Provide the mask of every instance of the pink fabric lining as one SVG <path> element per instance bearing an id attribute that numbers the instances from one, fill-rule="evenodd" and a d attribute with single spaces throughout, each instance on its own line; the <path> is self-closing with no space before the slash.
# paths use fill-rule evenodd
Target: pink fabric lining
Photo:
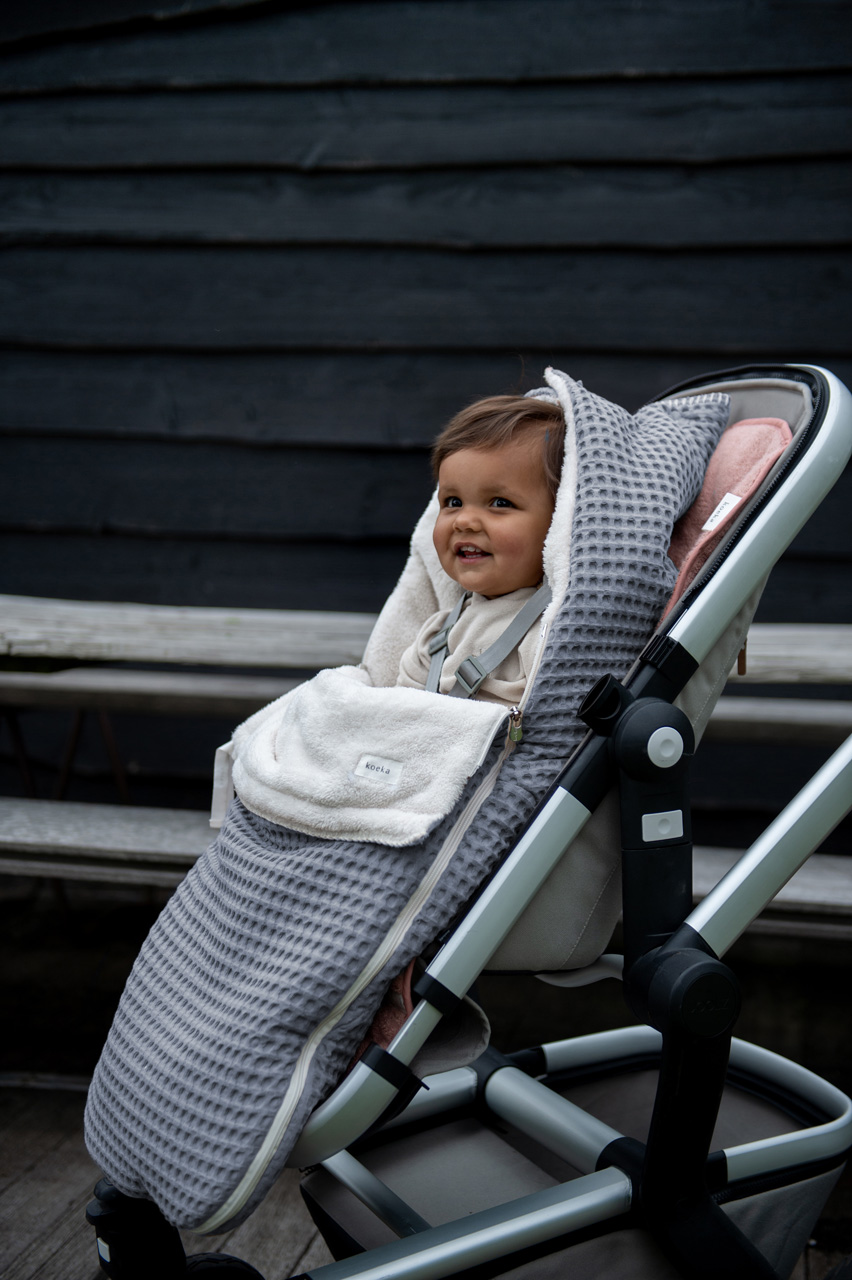
<path id="1" fill-rule="evenodd" d="M 753 494 L 792 439 L 791 429 L 785 421 L 775 418 L 759 418 L 738 421 L 726 429 L 709 462 L 701 492 L 693 505 L 675 525 L 669 555 L 680 572 L 673 592 L 664 612 L 664 618 L 693 581 L 730 526 L 746 500 Z"/>

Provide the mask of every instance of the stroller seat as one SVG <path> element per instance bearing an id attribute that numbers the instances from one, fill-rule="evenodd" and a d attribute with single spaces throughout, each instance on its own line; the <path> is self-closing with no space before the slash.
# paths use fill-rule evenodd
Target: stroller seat
<path id="1" fill-rule="evenodd" d="M 707 898 L 693 909 L 687 764 L 740 648 L 772 566 L 839 475 L 852 447 L 852 401 L 830 372 L 805 365 L 726 370 L 667 392 L 659 404 L 726 403 L 728 423 L 769 432 L 737 478 L 725 463 L 726 434 L 707 473 L 703 498 L 675 531 L 682 576 L 662 620 L 630 668 L 600 677 L 579 708 L 587 733 L 535 804 L 522 830 L 427 949 L 412 1011 L 386 1047 L 372 1046 L 301 1126 L 286 1163 L 311 1170 L 304 1184 L 305 1200 L 338 1261 L 309 1273 L 316 1279 L 471 1276 L 599 1276 L 788 1276 L 852 1144 L 852 1105 L 840 1092 L 793 1064 L 731 1038 L 740 1004 L 735 979 L 720 958 L 849 808 L 852 741 L 846 743 Z M 417 1058 L 443 1019 L 451 1018 L 482 971 L 563 971 L 597 960 L 622 908 L 625 996 L 641 1026 L 500 1055 L 488 1048 L 474 1063 L 420 1080 Z M 201 1228 L 212 1231 L 237 1218 L 270 1175 L 281 1134 L 266 1126 L 235 1190 Z M 105 1271 L 122 1280 L 121 1213 L 128 1196 L 102 1194 L 90 1208 Z M 168 1275 L 181 1274 L 181 1257 L 171 1252 Z"/>

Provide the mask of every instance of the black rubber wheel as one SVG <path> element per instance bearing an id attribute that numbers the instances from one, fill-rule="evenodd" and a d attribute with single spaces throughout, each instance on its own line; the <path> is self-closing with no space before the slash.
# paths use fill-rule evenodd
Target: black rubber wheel
<path id="1" fill-rule="evenodd" d="M 200 1254 L 189 1256 L 186 1261 L 186 1274 L 198 1280 L 208 1276 L 221 1280 L 265 1280 L 260 1272 L 241 1259 L 223 1254 Z"/>

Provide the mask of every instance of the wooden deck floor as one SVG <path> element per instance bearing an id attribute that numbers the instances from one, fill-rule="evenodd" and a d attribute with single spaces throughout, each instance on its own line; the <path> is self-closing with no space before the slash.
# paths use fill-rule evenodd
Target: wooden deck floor
<path id="1" fill-rule="evenodd" d="M 82 1088 L 38 1089 L 0 1086 L 0 1276 L 9 1280 L 104 1280 L 96 1256 L 94 1230 L 85 1222 L 84 1211 L 99 1173 L 84 1147 L 82 1122 L 85 1093 Z M 263 1204 L 247 1222 L 229 1234 L 204 1238 L 184 1233 L 184 1245 L 188 1253 L 219 1252 L 235 1254 L 258 1268 L 267 1280 L 280 1280 L 332 1260 L 300 1199 L 298 1171 L 285 1171 Z"/>
<path id="2" fill-rule="evenodd" d="M 83 1088 L 26 1088 L 10 1086 L 0 1079 L 0 1275 L 3 1280 L 104 1280 L 96 1256 L 93 1231 L 83 1214 L 99 1174 L 83 1144 L 82 1121 L 85 1094 Z M 332 1260 L 302 1203 L 298 1190 L 299 1172 L 286 1170 L 255 1214 L 234 1232 L 213 1238 L 182 1234 L 186 1252 L 228 1252 L 253 1264 L 267 1280 L 282 1280 Z M 842 1260 L 842 1253 L 817 1239 L 798 1263 L 791 1280 L 822 1280 Z"/>
<path id="3" fill-rule="evenodd" d="M 93 1233 L 83 1215 L 99 1173 L 85 1151 L 82 1133 L 85 1080 L 92 1072 L 131 963 L 160 906 L 143 894 L 71 887 L 61 893 L 9 880 L 0 887 L 0 1107 L 0 1280 L 99 1280 Z M 852 980 L 852 953 L 846 943 L 756 937 L 742 940 L 731 957 L 743 987 L 744 1007 L 736 1034 L 791 1058 L 852 1094 L 852 1019 L 849 1015 Z M 528 980 L 490 977 L 480 980 L 479 995 L 491 1018 L 495 1046 L 507 1049 L 623 1025 L 626 1013 L 618 984 L 610 983 L 566 993 Z M 280 1280 L 322 1265 L 330 1258 L 303 1206 L 296 1173 L 285 1173 L 255 1214 L 229 1237 L 185 1239 L 190 1252 L 226 1251 L 253 1263 L 267 1280 Z M 822 1280 L 852 1249 L 852 1167 L 838 1183 L 814 1232 L 815 1242 L 797 1267 L 793 1280 Z M 47 1079 L 73 1087 L 33 1088 L 22 1085 Z"/>

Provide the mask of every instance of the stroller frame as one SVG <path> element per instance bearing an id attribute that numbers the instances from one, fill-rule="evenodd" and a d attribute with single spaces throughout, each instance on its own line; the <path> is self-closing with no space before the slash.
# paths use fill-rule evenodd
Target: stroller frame
<path id="1" fill-rule="evenodd" d="M 623 684 L 608 676 L 591 690 L 580 712 L 590 731 L 543 800 L 511 852 L 434 956 L 414 989 L 420 1000 L 386 1051 L 374 1045 L 308 1121 L 287 1163 L 294 1167 L 322 1167 L 401 1238 L 302 1274 L 302 1280 L 434 1280 L 476 1267 L 478 1275 L 498 1274 L 499 1260 L 510 1270 L 526 1251 L 558 1241 L 560 1247 L 615 1222 L 644 1227 L 683 1277 L 749 1279 L 781 1275 L 718 1205 L 721 1193 L 755 1180 L 779 1184 L 840 1167 L 852 1144 L 852 1103 L 838 1089 L 792 1063 L 731 1036 L 740 1007 L 736 978 L 720 959 L 845 814 L 852 791 L 852 737 L 848 739 L 705 899 L 693 908 L 687 766 L 695 744 L 691 723 L 673 702 L 717 641 L 760 589 L 766 574 L 834 483 L 852 452 L 852 396 L 826 369 L 802 365 L 737 369 L 693 381 L 664 394 L 730 389 L 740 382 L 802 381 L 814 399 L 811 423 L 796 436 L 776 473 L 649 643 Z M 614 783 L 620 789 L 623 865 L 625 999 L 644 1025 L 549 1044 L 506 1056 L 490 1049 L 474 1064 L 419 1081 L 409 1065 L 441 1018 L 456 1007 Z M 485 1109 L 574 1167 L 580 1176 L 439 1226 L 432 1226 L 347 1148 L 369 1133 L 376 1141 L 434 1123 L 464 1107 Z M 551 1085 L 559 1077 L 621 1062 L 659 1062 L 659 1081 L 647 1143 L 630 1138 L 561 1096 Z M 759 1080 L 772 1095 L 795 1097 L 794 1112 L 811 1117 L 803 1128 L 711 1152 L 713 1131 L 727 1077 Z M 334 1248 L 334 1219 L 306 1188 L 307 1203 Z M 611 976 L 621 965 L 606 955 L 581 980 Z M 353 1242 L 339 1232 L 338 1253 Z M 784 483 L 793 466 L 796 484 Z"/>

